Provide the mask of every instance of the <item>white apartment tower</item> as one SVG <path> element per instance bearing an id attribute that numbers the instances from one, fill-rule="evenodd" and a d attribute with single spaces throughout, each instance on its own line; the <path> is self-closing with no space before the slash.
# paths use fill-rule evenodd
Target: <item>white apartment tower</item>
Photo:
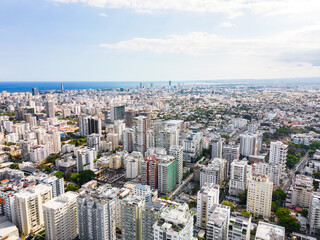
<path id="1" fill-rule="evenodd" d="M 227 179 L 227 161 L 223 159 L 215 158 L 208 164 L 208 166 L 203 167 L 200 171 L 200 185 L 201 187 L 205 184 L 203 183 L 211 183 L 220 185 L 221 183 Z"/>
<path id="2" fill-rule="evenodd" d="M 280 141 L 276 141 L 278 142 L 271 142 L 270 147 L 270 152 L 269 163 L 274 164 L 281 165 L 282 167 L 282 171 L 285 169 L 287 156 L 288 146 L 289 145 L 284 144 Z"/>
<path id="3" fill-rule="evenodd" d="M 78 235 L 78 226 L 77 205 L 77 201 L 76 201 L 78 194 L 71 192 L 67 192 L 49 201 L 43 205 L 44 218 L 46 235 L 46 240 L 70 240 L 75 239 Z"/>
<path id="4" fill-rule="evenodd" d="M 250 178 L 248 182 L 247 205 L 247 211 L 251 213 L 255 216 L 257 216 L 261 215 L 265 218 L 269 218 L 271 214 L 272 193 L 273 191 L 273 184 L 268 178 L 266 175 L 263 175 L 253 174 L 251 180 Z"/>
<path id="5" fill-rule="evenodd" d="M 52 134 L 53 142 L 53 152 L 56 153 L 60 153 L 61 151 L 61 139 L 60 132 L 56 131 L 55 130 Z"/>
<path id="6" fill-rule="evenodd" d="M 258 135 L 254 134 L 241 134 L 240 137 L 240 154 L 247 157 L 251 155 L 257 155 L 258 145 Z"/>
<path id="7" fill-rule="evenodd" d="M 97 133 L 94 133 L 90 134 L 87 138 L 87 146 L 91 148 L 94 148 L 96 152 L 99 152 L 101 149 L 101 135 Z"/>
<path id="8" fill-rule="evenodd" d="M 96 157 L 96 153 L 94 149 L 92 148 L 84 147 L 86 148 L 79 149 L 77 152 L 77 172 L 80 172 L 86 170 L 94 170 L 94 160 Z"/>
<path id="9" fill-rule="evenodd" d="M 229 240 L 250 240 L 251 222 L 251 216 L 249 217 L 243 215 L 239 213 L 234 213 L 236 212 L 232 213 L 231 214 L 229 222 L 229 229 L 228 234 Z"/>
<path id="10" fill-rule="evenodd" d="M 134 151 L 134 130 L 131 128 L 126 128 L 123 133 L 123 142 L 124 150 L 130 153 L 133 151 Z"/>
<path id="11" fill-rule="evenodd" d="M 207 223 L 207 221 L 209 217 L 209 211 L 212 207 L 214 204 L 218 204 L 219 202 L 219 189 L 220 191 L 219 185 L 216 185 L 212 183 L 205 183 L 199 191 L 198 190 L 197 197 L 197 219 L 196 226 L 201 228 L 206 229 Z"/>
<path id="12" fill-rule="evenodd" d="M 32 232 L 36 233 L 43 230 L 44 226 L 43 205 L 52 199 L 52 187 L 48 185 L 40 184 L 35 186 L 27 188 L 15 194 L 16 199 L 15 202 L 15 207 L 17 220 L 19 231 L 21 235 L 26 236 Z"/>
<path id="13" fill-rule="evenodd" d="M 210 209 L 210 213 L 207 224 L 207 230 L 206 228 L 207 235 L 206 239 L 211 240 L 228 240 L 228 232 L 230 213 L 230 207 L 228 206 L 218 204 L 214 204 L 212 208 Z"/>
<path id="14" fill-rule="evenodd" d="M 212 159 L 215 158 L 222 158 L 223 143 L 222 139 L 220 135 L 215 135 L 211 138 L 210 143 L 210 156 Z"/>
<path id="15" fill-rule="evenodd" d="M 234 196 L 238 196 L 238 194 L 244 191 L 247 187 L 247 161 L 244 161 L 234 160 L 231 164 L 230 180 L 229 187 L 229 193 Z"/>
<path id="16" fill-rule="evenodd" d="M 148 147 L 147 121 L 147 118 L 144 116 L 138 116 L 134 118 L 134 143 L 134 150 L 137 151 L 141 152 L 144 154 Z"/>
<path id="17" fill-rule="evenodd" d="M 309 210 L 309 214 L 308 218 L 310 226 L 310 233 L 316 235 L 317 233 L 319 237 L 320 231 L 320 193 L 318 192 L 319 193 L 314 192 L 311 198 Z"/>
<path id="18" fill-rule="evenodd" d="M 49 101 L 47 102 L 46 103 L 46 113 L 48 118 L 52 118 L 55 117 L 55 107 L 53 102 Z"/>
<path id="19" fill-rule="evenodd" d="M 158 221 L 153 225 L 154 231 L 154 240 L 173 240 L 171 239 L 180 240 L 189 240 L 193 238 L 193 214 L 189 210 L 188 206 L 185 202 L 183 205 L 179 205 L 171 208 L 167 208 L 161 213 Z"/>

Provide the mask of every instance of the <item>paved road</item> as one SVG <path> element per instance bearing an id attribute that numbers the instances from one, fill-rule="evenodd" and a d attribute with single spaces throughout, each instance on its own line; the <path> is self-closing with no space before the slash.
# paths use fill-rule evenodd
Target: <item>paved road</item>
<path id="1" fill-rule="evenodd" d="M 303 158 L 301 158 L 297 165 L 296 165 L 294 169 L 293 169 L 289 172 L 289 176 L 282 188 L 285 192 L 287 192 L 292 183 L 292 180 L 295 175 L 296 170 L 297 171 L 301 171 L 308 161 L 308 156 L 309 152 L 307 152 Z"/>
<path id="2" fill-rule="evenodd" d="M 174 196 L 178 194 L 182 189 L 182 188 L 186 186 L 186 184 L 190 182 L 193 177 L 193 173 L 191 173 L 181 184 L 178 188 L 176 188 L 171 194 L 170 192 L 169 199 L 170 199 Z M 206 158 L 202 157 L 200 160 L 195 163 L 195 165 L 200 163 L 201 162 Z"/>

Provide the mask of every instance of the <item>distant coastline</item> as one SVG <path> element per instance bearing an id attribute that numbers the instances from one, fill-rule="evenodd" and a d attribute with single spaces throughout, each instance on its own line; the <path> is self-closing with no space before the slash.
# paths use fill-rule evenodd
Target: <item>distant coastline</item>
<path id="1" fill-rule="evenodd" d="M 320 77 L 315 78 L 303 78 L 281 79 L 258 79 L 260 80 L 252 79 L 247 79 L 231 80 L 206 80 L 184 81 L 172 81 L 172 85 L 185 84 L 204 84 L 225 85 L 232 84 L 251 85 L 282 86 L 286 86 L 290 87 L 297 86 L 320 86 Z M 86 89 L 104 89 L 127 88 L 138 88 L 142 82 L 144 84 L 149 88 L 152 83 L 154 87 L 155 86 L 168 86 L 170 81 L 143 81 L 139 82 L 135 81 L 128 81 L 124 82 L 118 81 L 90 81 L 63 81 L 65 90 Z M 17 92 L 31 92 L 32 88 L 38 88 L 39 91 L 52 90 L 60 90 L 62 81 L 6 81 L 0 81 L 0 91 Z"/>

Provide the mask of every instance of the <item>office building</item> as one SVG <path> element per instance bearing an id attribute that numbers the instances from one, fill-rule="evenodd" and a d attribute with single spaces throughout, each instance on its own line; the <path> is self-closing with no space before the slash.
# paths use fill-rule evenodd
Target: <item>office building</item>
<path id="1" fill-rule="evenodd" d="M 229 185 L 229 191 L 230 195 L 237 196 L 239 195 L 237 194 L 244 192 L 244 191 L 247 187 L 247 168 L 248 164 L 247 161 L 244 161 L 234 160 L 231 164 L 230 180 Z"/>
<path id="2" fill-rule="evenodd" d="M 35 186 L 26 188 L 15 194 L 16 199 L 15 200 L 15 206 L 17 222 L 18 228 L 21 235 L 26 236 L 31 232 L 36 233 L 44 229 L 44 225 L 43 206 L 44 204 L 52 199 L 52 187 L 48 185 L 40 184 Z"/>
<path id="3" fill-rule="evenodd" d="M 278 225 L 276 225 L 260 221 L 259 220 L 258 226 L 256 232 L 255 240 L 285 240 L 285 228 Z"/>
<path id="4" fill-rule="evenodd" d="M 82 115 L 79 116 L 79 123 L 80 135 L 86 137 L 91 134 L 93 133 L 102 134 L 101 129 L 101 119 L 98 117 L 94 117 L 82 114 Z"/>
<path id="5" fill-rule="evenodd" d="M 193 238 L 193 214 L 189 210 L 188 206 L 185 202 L 184 204 L 180 205 L 170 208 L 166 208 L 160 215 L 159 219 L 154 225 L 154 240 L 167 240 L 171 239 L 184 240 L 189 240 Z"/>
<path id="6" fill-rule="evenodd" d="M 111 106 L 110 111 L 110 118 L 111 122 L 113 122 L 117 120 L 121 120 L 124 119 L 125 115 L 125 106 Z"/>
<path id="7" fill-rule="evenodd" d="M 248 180 L 247 206 L 247 212 L 251 213 L 255 216 L 262 216 L 265 218 L 269 218 L 271 214 L 272 193 L 273 191 L 273 183 L 269 181 L 268 176 L 264 175 L 253 174 L 251 179 Z"/>
<path id="8" fill-rule="evenodd" d="M 176 182 L 179 186 L 181 184 L 183 176 L 183 148 L 182 146 L 174 145 L 170 147 L 169 151 L 169 155 L 175 157 L 175 161 L 176 171 L 175 169 L 176 177 Z"/>
<path id="9" fill-rule="evenodd" d="M 38 96 L 39 94 L 38 88 L 32 88 L 32 95 L 34 96 Z"/>
<path id="10" fill-rule="evenodd" d="M 130 153 L 133 151 L 134 151 L 134 138 L 135 140 L 134 134 L 134 130 L 130 128 L 126 128 L 123 133 L 123 142 L 124 150 Z"/>
<path id="11" fill-rule="evenodd" d="M 77 201 L 76 201 L 78 194 L 71 192 L 67 192 L 49 201 L 43 205 L 44 220 L 45 226 L 45 234 L 47 240 L 68 240 L 75 239 L 78 235 L 78 226 L 77 205 Z"/>
<path id="12" fill-rule="evenodd" d="M 209 213 L 210 214 L 208 219 L 206 233 L 207 231 L 207 235 L 206 239 L 211 240 L 217 240 L 215 239 L 224 240 L 228 240 L 228 231 L 229 225 L 230 211 L 230 207 L 228 206 L 218 204 L 214 204 L 210 210 Z"/>
<path id="13" fill-rule="evenodd" d="M 64 92 L 64 83 L 61 83 L 61 91 Z"/>
<path id="14" fill-rule="evenodd" d="M 212 183 L 205 183 L 199 191 L 198 190 L 197 197 L 197 219 L 196 226 L 201 228 L 206 229 L 207 223 L 207 221 L 209 217 L 209 211 L 212 207 L 214 204 L 218 204 L 219 202 L 219 193 L 220 189 L 219 185 L 216 185 Z"/>

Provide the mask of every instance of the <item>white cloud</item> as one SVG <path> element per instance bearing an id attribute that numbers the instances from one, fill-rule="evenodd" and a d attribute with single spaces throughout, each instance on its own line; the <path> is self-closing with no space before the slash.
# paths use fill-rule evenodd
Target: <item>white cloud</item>
<path id="1" fill-rule="evenodd" d="M 179 35 L 173 34 L 164 39 L 148 38 L 135 38 L 128 40 L 110 44 L 100 44 L 101 47 L 113 49 L 119 49 L 135 51 L 148 51 L 156 53 L 172 53 L 194 55 L 213 55 L 220 54 L 246 56 L 263 56 L 279 58 L 289 53 L 291 54 L 298 53 L 300 54 L 305 52 L 320 51 L 320 46 L 319 42 L 320 36 L 320 24 L 315 25 L 293 30 L 284 32 L 280 34 L 271 36 L 267 38 L 227 38 L 220 35 L 212 34 L 204 32 L 192 32 L 185 35 Z"/>
<path id="2" fill-rule="evenodd" d="M 224 22 L 220 24 L 219 27 L 226 28 L 231 28 L 236 26 L 236 25 L 230 22 Z"/>
<path id="3" fill-rule="evenodd" d="M 108 17 L 108 15 L 104 13 L 100 13 L 99 15 L 103 17 Z"/>
<path id="4" fill-rule="evenodd" d="M 307 2 L 304 0 L 51 0 L 51 1 L 63 3 L 84 3 L 92 6 L 104 8 L 130 8 L 135 10 L 138 12 L 149 12 L 167 10 L 198 12 L 202 12 L 223 13 L 227 14 L 231 19 L 242 15 L 248 12 L 259 15 L 292 14 L 296 15 L 309 16 L 318 16 L 320 8 L 320 0 L 308 0 Z"/>

